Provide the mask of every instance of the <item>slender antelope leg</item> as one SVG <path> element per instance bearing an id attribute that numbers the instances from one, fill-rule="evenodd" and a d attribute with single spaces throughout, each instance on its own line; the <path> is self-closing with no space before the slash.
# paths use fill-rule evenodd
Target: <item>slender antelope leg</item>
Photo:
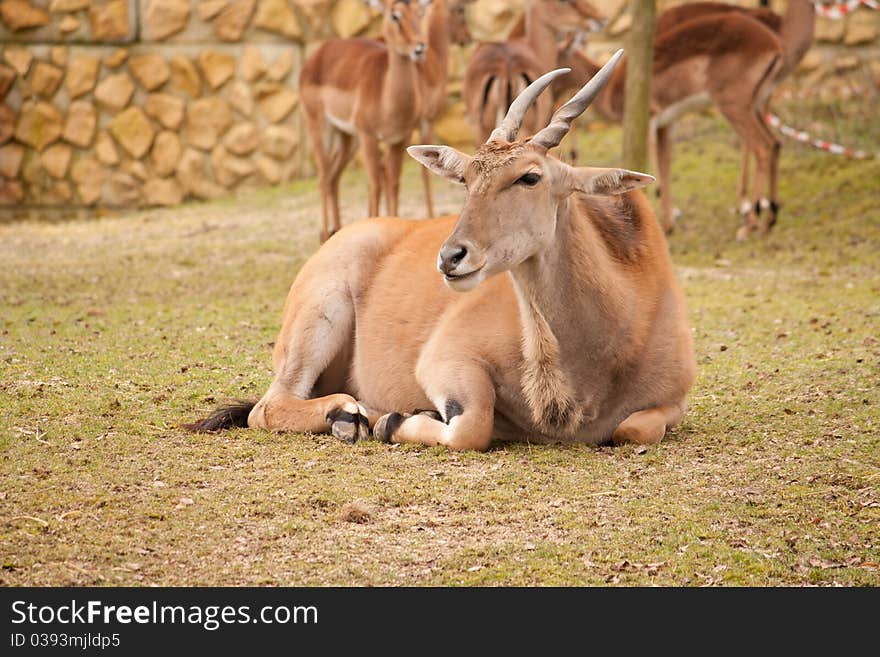
<path id="1" fill-rule="evenodd" d="M 442 445 L 454 450 L 465 450 L 470 449 L 484 451 L 490 445 L 494 419 L 494 390 L 488 373 L 480 366 L 474 363 L 448 362 L 434 367 L 422 384 L 429 397 L 442 414 L 443 420 L 434 419 L 428 414 L 404 415 L 400 413 L 391 413 L 380 418 L 374 426 L 374 437 L 387 442 L 423 444 L 429 446 Z"/>
<path id="2" fill-rule="evenodd" d="M 398 144 L 386 144 L 385 163 L 386 183 L 386 195 L 388 216 L 399 216 L 398 212 L 400 180 L 403 156 L 406 145 L 405 141 Z"/>
<path id="3" fill-rule="evenodd" d="M 737 185 L 737 211 L 741 214 L 746 214 L 751 207 L 751 203 L 747 199 L 747 191 L 749 176 L 749 169 L 751 161 L 751 150 L 747 142 L 742 142 L 742 149 L 741 169 Z"/>
<path id="4" fill-rule="evenodd" d="M 657 166 L 660 189 L 661 212 L 664 230 L 668 234 L 672 232 L 675 226 L 675 219 L 671 191 L 671 166 L 672 152 L 671 125 L 656 128 L 656 152 Z"/>
<path id="5" fill-rule="evenodd" d="M 678 405 L 666 405 L 640 411 L 633 413 L 620 423 L 613 433 L 612 440 L 615 444 L 627 443 L 646 444 L 652 444 L 659 443 L 664 436 L 667 428 L 674 426 L 680 419 L 684 410 Z"/>
<path id="6" fill-rule="evenodd" d="M 379 216 L 379 209 L 381 190 L 381 181 L 383 174 L 383 168 L 381 154 L 377 137 L 369 132 L 361 131 L 359 135 L 360 147 L 368 177 L 369 196 L 368 205 L 368 217 L 374 217 Z"/>
<path id="7" fill-rule="evenodd" d="M 338 150 L 334 152 L 334 156 L 329 168 L 329 189 L 332 206 L 331 205 L 333 223 L 330 235 L 341 229 L 341 215 L 339 205 L 339 183 L 342 173 L 353 155 L 356 145 L 354 137 L 346 133 L 340 133 L 340 144 Z"/>
<path id="8" fill-rule="evenodd" d="M 767 211 L 767 216 L 762 225 L 762 231 L 766 233 L 776 224 L 778 212 L 778 205 L 777 201 L 778 185 L 779 162 L 781 147 L 781 142 L 772 131 L 764 119 L 766 112 L 766 107 L 758 112 L 758 120 L 763 129 L 766 139 L 770 145 L 770 156 L 768 190 L 769 201 Z"/>
<path id="9" fill-rule="evenodd" d="M 719 104 L 719 108 L 738 134 L 743 143 L 747 145 L 751 151 L 755 153 L 757 164 L 754 179 L 752 184 L 751 207 L 746 217 L 746 222 L 737 232 L 737 240 L 744 240 L 754 231 L 758 228 L 761 208 L 761 195 L 768 182 L 772 157 L 771 144 L 754 109 L 745 107 L 740 103 Z"/>
<path id="10" fill-rule="evenodd" d="M 419 167 L 421 170 L 423 182 L 427 212 L 427 219 L 435 216 L 431 187 L 430 183 L 432 175 L 426 167 Z M 429 120 L 423 120 L 420 132 L 421 144 L 435 144 L 433 126 Z"/>
<path id="11" fill-rule="evenodd" d="M 323 115 L 323 111 L 320 106 L 314 107 L 309 103 L 304 102 L 304 116 L 306 127 L 312 147 L 313 155 L 318 174 L 322 208 L 322 229 L 320 237 L 321 242 L 326 241 L 330 235 L 329 228 L 328 201 L 330 197 L 330 189 L 327 178 L 328 167 L 329 163 L 326 152 L 326 142 L 331 139 L 333 128 L 327 125 Z"/>

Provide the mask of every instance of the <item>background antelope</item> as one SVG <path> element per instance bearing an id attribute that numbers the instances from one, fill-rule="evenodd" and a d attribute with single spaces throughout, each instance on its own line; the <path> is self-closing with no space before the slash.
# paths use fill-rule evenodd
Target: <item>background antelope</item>
<path id="1" fill-rule="evenodd" d="M 463 91 L 468 121 L 475 136 L 475 142 L 478 146 L 486 140 L 516 93 L 544 72 L 556 67 L 558 55 L 557 40 L 566 34 L 586 29 L 590 23 L 604 21 L 601 13 L 586 0 L 526 0 L 523 34 L 503 43 L 485 43 L 480 45 L 469 62 L 464 78 Z M 552 97 L 548 95 L 537 99 L 534 109 L 527 114 L 523 122 L 523 129 L 528 134 L 532 134 L 547 122 L 553 109 Z"/>
<path id="2" fill-rule="evenodd" d="M 424 144 L 434 142 L 434 131 L 433 124 L 445 108 L 447 97 L 446 88 L 449 72 L 449 49 L 451 44 L 462 46 L 470 43 L 471 37 L 466 20 L 466 7 L 475 0 L 432 0 L 425 16 L 425 30 L 428 41 L 428 49 L 424 61 L 419 65 L 421 104 L 420 138 Z M 434 217 L 434 212 L 429 173 L 423 169 L 423 182 L 428 217 Z"/>
<path id="3" fill-rule="evenodd" d="M 515 139 L 527 110 L 544 88 L 565 70 L 542 75 L 514 100 L 505 118 L 472 157 L 446 146 L 414 146 L 408 152 L 431 171 L 466 187 L 467 197 L 460 215 L 417 222 L 391 218 L 356 221 L 328 240 L 305 265 L 289 290 L 282 328 L 274 349 L 275 379 L 260 401 L 228 407 L 191 427 L 199 431 L 234 425 L 289 431 L 330 432 L 349 443 L 373 436 L 380 440 L 485 450 L 493 438 L 538 442 L 656 442 L 681 418 L 696 367 L 683 297 L 672 270 L 665 239 L 642 193 L 630 191 L 651 183 L 651 176 L 621 169 L 574 168 L 547 155 L 603 87 L 622 54 L 621 50 L 530 140 Z"/>
<path id="4" fill-rule="evenodd" d="M 658 16 L 656 28 L 658 34 L 674 29 L 686 21 L 705 16 L 720 15 L 726 12 L 737 12 L 760 21 L 779 36 L 782 48 L 782 63 L 776 73 L 775 81 L 777 85 L 794 71 L 813 43 L 815 27 L 815 8 L 812 0 L 789 0 L 783 17 L 764 7 L 748 8 L 717 2 L 699 2 L 682 5 L 668 9 Z M 746 214 L 753 208 L 752 203 L 747 200 L 747 190 L 750 162 L 752 154 L 749 142 L 742 141 L 742 165 L 737 190 L 738 203 L 741 213 Z M 770 199 L 763 199 L 755 212 L 760 212 L 763 206 L 769 210 L 768 226 L 772 226 L 777 221 L 779 208 L 774 194 Z M 767 110 L 766 104 L 759 110 L 763 121 Z"/>
<path id="5" fill-rule="evenodd" d="M 325 240 L 341 227 L 339 207 L 339 179 L 359 143 L 367 172 L 369 189 L 368 216 L 378 216 L 383 173 L 388 215 L 397 215 L 400 173 L 404 151 L 420 119 L 420 89 L 417 62 L 423 61 L 427 49 L 417 3 L 406 0 L 372 0 L 383 12 L 383 41 L 362 38 L 334 39 L 324 42 L 303 64 L 299 80 L 304 119 L 317 166 L 322 203 L 323 227 L 320 240 Z M 383 166 L 380 144 L 385 146 Z"/>
<path id="6" fill-rule="evenodd" d="M 736 12 L 706 14 L 658 34 L 655 42 L 652 96 L 652 119 L 661 201 L 661 219 L 667 233 L 674 228 L 675 218 L 671 189 L 672 126 L 684 113 L 714 105 L 729 122 L 743 142 L 756 156 L 758 164 L 745 224 L 736 235 L 742 240 L 759 227 L 760 199 L 768 194 L 775 208 L 779 149 L 779 142 L 763 121 L 762 110 L 774 87 L 782 62 L 783 49 L 780 39 L 768 28 L 758 21 Z M 620 122 L 623 118 L 626 64 L 624 60 L 593 107 L 605 119 Z M 599 68 L 588 56 L 576 49 L 560 49 L 559 65 L 568 65 L 580 75 L 587 77 Z M 760 227 L 765 230 L 771 224 L 769 220 Z"/>

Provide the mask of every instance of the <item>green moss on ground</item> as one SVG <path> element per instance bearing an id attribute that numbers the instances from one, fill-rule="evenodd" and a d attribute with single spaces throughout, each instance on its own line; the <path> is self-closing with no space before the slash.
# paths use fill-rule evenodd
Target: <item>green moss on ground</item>
<path id="1" fill-rule="evenodd" d="M 699 375 L 683 425 L 652 449 L 501 445 L 484 455 L 368 444 L 346 446 L 329 436 L 275 435 L 255 430 L 192 436 L 175 427 L 227 397 L 258 397 L 270 382 L 270 353 L 288 284 L 317 243 L 318 196 L 309 182 L 220 203 L 101 220 L 0 226 L 0 528 L 0 583 L 12 585 L 604 584 L 877 585 L 880 581 L 880 321 L 880 161 L 852 162 L 787 142 L 782 156 L 781 221 L 772 236 L 737 245 L 733 194 L 739 158 L 732 132 L 717 119 L 701 116 L 682 125 L 674 166 L 676 199 L 684 214 L 670 247 L 687 293 L 698 350 Z M 792 107 L 785 115 L 819 120 L 836 138 L 876 149 L 880 136 L 870 109 Z M 612 164 L 620 142 L 618 129 L 581 136 L 581 154 L 592 164 Z M 418 171 L 407 164 L 403 212 L 417 217 L 423 211 Z M 365 205 L 361 173 L 347 177 L 345 204 L 350 219 Z M 441 212 L 460 207 L 460 191 L 435 180 Z"/>

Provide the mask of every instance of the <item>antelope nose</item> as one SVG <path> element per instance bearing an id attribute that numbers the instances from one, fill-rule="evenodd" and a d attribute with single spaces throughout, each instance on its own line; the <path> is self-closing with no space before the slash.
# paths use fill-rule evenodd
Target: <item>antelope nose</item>
<path id="1" fill-rule="evenodd" d="M 438 269 L 445 275 L 451 275 L 466 257 L 468 253 L 467 248 L 461 245 L 444 245 L 440 251 L 438 261 Z"/>

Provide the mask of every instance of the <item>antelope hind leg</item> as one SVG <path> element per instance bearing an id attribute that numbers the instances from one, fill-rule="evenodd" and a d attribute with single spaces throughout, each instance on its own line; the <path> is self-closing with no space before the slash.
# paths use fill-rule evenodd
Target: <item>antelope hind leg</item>
<path id="1" fill-rule="evenodd" d="M 666 405 L 635 412 L 630 415 L 622 422 L 618 426 L 612 434 L 612 440 L 614 444 L 630 443 L 639 444 L 658 444 L 664 436 L 667 428 L 674 426 L 679 420 L 684 412 L 678 405 Z"/>
<path id="2" fill-rule="evenodd" d="M 248 421 L 250 427 L 281 431 L 324 433 L 329 432 L 341 440 L 349 444 L 370 438 L 369 412 L 350 395 L 339 393 L 313 399 L 301 399 L 282 391 L 274 391 L 270 390 L 251 411 Z"/>

